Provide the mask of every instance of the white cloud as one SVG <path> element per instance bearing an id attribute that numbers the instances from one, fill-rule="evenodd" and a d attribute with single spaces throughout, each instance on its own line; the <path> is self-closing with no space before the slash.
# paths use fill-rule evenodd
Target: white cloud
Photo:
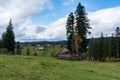
<path id="1" fill-rule="evenodd" d="M 100 10 L 93 12 L 89 13 L 88 18 L 89 16 L 90 22 L 90 24 L 92 28 L 91 31 L 93 36 L 98 36 L 99 35 L 100 37 L 100 33 L 103 32 L 104 34 L 111 35 L 114 31 L 117 26 L 120 26 L 120 7 L 112 7 L 114 8 L 109 8 Z"/>
<path id="2" fill-rule="evenodd" d="M 0 0 L 0 32 L 1 32 L 0 34 L 4 32 L 7 25 L 11 17 L 14 23 L 13 24 L 17 25 L 22 22 L 26 20 L 26 19 L 32 17 L 30 16 L 38 14 L 44 9 L 53 9 L 53 7 L 51 3 L 50 4 L 50 0 Z"/>
<path id="3" fill-rule="evenodd" d="M 33 24 L 30 18 L 27 19 L 22 23 L 18 25 L 20 27 L 16 28 L 15 33 L 19 35 L 21 34 L 23 36 L 18 36 L 16 37 L 20 37 L 20 39 L 25 39 L 30 38 L 28 39 L 35 38 L 36 33 L 35 33 L 37 25 Z"/>
<path id="4" fill-rule="evenodd" d="M 5 0 L 0 0 L 0 13 L 1 17 L 0 15 L 0 21 L 4 21 L 0 23 L 6 24 L 10 18 L 14 19 L 15 21 L 20 19 L 25 18 L 32 15 L 36 14 L 43 10 L 43 8 L 45 4 L 49 6 L 47 7 L 48 9 L 50 5 L 48 0 L 28 0 L 30 1 L 26 0 L 7 0 L 3 1 Z"/>
<path id="5" fill-rule="evenodd" d="M 53 7 L 50 2 L 49 0 L 14 0 L 0 0 L 0 34 L 5 30 L 5 27 L 2 27 L 7 25 L 5 24 L 8 24 L 10 18 L 12 18 L 14 23 L 12 24 L 17 25 L 14 30 L 16 35 L 16 39 L 18 40 L 23 39 L 32 39 L 49 40 L 61 40 L 66 39 L 66 30 L 65 28 L 67 16 L 61 18 L 53 22 L 48 25 L 34 24 L 32 20 L 31 21 L 31 16 L 39 13 L 45 8 L 47 4 L 47 8 L 52 9 L 53 9 Z M 90 12 L 88 13 L 88 17 L 90 20 L 90 26 L 92 27 L 91 32 L 92 32 L 92 36 L 100 36 L 101 31 L 102 32 L 109 35 L 110 34 L 114 32 L 115 27 L 120 26 L 120 7 L 112 7 L 114 8 L 110 8 L 99 10 L 94 12 Z M 69 2 L 70 4 L 75 1 L 74 0 L 70 0 Z"/>
<path id="6" fill-rule="evenodd" d="M 43 29 L 42 27 L 43 31 L 42 30 L 40 31 L 39 32 L 35 30 L 39 28 L 36 27 L 41 25 L 36 25 L 32 23 L 33 22 L 29 20 L 29 19 L 25 21 L 25 23 L 18 28 L 22 29 L 19 31 L 24 33 L 22 34 L 25 34 L 24 38 L 28 38 L 44 40 L 62 40 L 66 39 L 66 30 L 65 28 L 67 16 L 63 17 L 55 21 L 48 25 L 44 26 L 43 25 Z M 93 28 L 90 30 L 92 33 L 91 37 L 92 36 L 96 37 L 100 36 L 101 32 L 103 32 L 105 34 L 111 35 L 114 31 L 117 26 L 120 26 L 120 21 L 119 23 L 120 19 L 120 7 L 113 7 L 115 8 L 111 8 L 99 10 L 94 12 L 90 12 L 88 13 L 88 17 L 90 20 L 90 26 Z M 39 30 L 41 28 L 40 26 Z"/>
<path id="7" fill-rule="evenodd" d="M 62 18 L 61 18 L 54 22 L 48 25 L 46 31 L 43 32 L 39 34 L 39 38 L 40 37 L 43 39 L 47 39 L 50 40 L 48 39 L 57 40 L 57 39 L 60 40 L 65 39 L 65 35 L 67 35 L 65 33 L 66 29 L 65 28 L 67 16 L 66 16 Z M 40 35 L 45 35 L 43 36 Z"/>
<path id="8" fill-rule="evenodd" d="M 25 21 L 23 22 L 25 23 L 20 24 L 18 29 L 16 30 L 16 34 L 19 34 L 15 36 L 17 36 L 17 40 L 21 40 L 26 39 L 24 40 L 28 39 L 41 40 L 62 40 L 66 39 L 66 33 L 65 35 L 66 31 L 65 27 L 67 16 L 66 16 L 62 18 L 61 18 L 54 22 L 46 26 L 44 25 L 37 25 L 33 23 L 32 22 L 30 19 L 30 18 Z M 36 30 L 39 29 L 41 30 Z"/>
<path id="9" fill-rule="evenodd" d="M 70 0 L 68 1 L 63 3 L 63 5 L 66 5 L 64 6 L 72 4 L 74 1 L 75 0 Z M 66 1 L 67 0 L 65 0 L 65 1 Z"/>

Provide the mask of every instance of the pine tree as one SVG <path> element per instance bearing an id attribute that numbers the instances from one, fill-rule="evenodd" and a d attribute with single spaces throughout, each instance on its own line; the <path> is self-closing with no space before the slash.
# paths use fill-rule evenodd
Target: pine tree
<path id="1" fill-rule="evenodd" d="M 99 52 L 98 54 L 99 50 L 99 44 L 97 40 L 95 40 L 92 38 L 90 42 L 88 52 L 89 50 L 89 55 L 93 57 L 92 58 L 95 60 L 98 60 L 99 58 Z"/>
<path id="2" fill-rule="evenodd" d="M 109 44 L 110 40 L 106 37 L 104 41 L 104 49 L 103 56 L 103 60 L 107 59 L 105 58 L 109 56 L 109 50 L 110 42 Z"/>
<path id="3" fill-rule="evenodd" d="M 26 54 L 26 55 L 30 55 L 30 51 L 29 47 L 27 47 Z"/>
<path id="4" fill-rule="evenodd" d="M 112 34 L 110 42 L 110 57 L 116 57 L 117 50 L 117 46 L 116 37 L 115 38 L 113 34 Z"/>
<path id="5" fill-rule="evenodd" d="M 93 50 L 94 48 L 93 52 L 95 59 L 95 60 L 99 60 L 99 42 L 96 41 L 95 43 L 94 41 Z"/>
<path id="6" fill-rule="evenodd" d="M 0 48 L 4 47 L 2 45 L 2 40 L 0 40 Z"/>
<path id="7" fill-rule="evenodd" d="M 3 46 L 8 49 L 9 52 L 13 52 L 11 53 L 14 54 L 15 44 L 15 39 L 12 25 L 12 20 L 10 20 L 9 24 L 6 30 L 6 32 L 4 32 L 2 36 Z"/>
<path id="8" fill-rule="evenodd" d="M 88 52 L 89 56 L 89 60 L 91 60 L 91 59 L 94 55 L 93 56 L 94 52 L 94 38 L 91 38 L 89 45 Z"/>
<path id="9" fill-rule="evenodd" d="M 104 61 L 104 40 L 103 33 L 101 33 L 101 36 L 99 40 L 99 53 L 98 51 L 99 55 L 99 61 Z"/>
<path id="10" fill-rule="evenodd" d="M 81 48 L 78 50 L 83 53 L 87 51 L 86 46 L 87 48 L 87 38 L 86 40 L 87 36 L 87 33 L 91 33 L 87 30 L 90 29 L 89 24 L 89 20 L 86 15 L 85 8 L 84 6 L 83 6 L 79 3 L 75 12 L 76 20 L 75 32 L 77 32 L 81 37 L 83 41 L 81 44 Z"/>
<path id="11" fill-rule="evenodd" d="M 74 34 L 74 17 L 73 13 L 70 13 L 67 20 L 66 26 L 67 34 L 66 32 L 67 38 L 67 47 L 71 52 L 72 50 L 71 43 L 73 32 Z"/>
<path id="12" fill-rule="evenodd" d="M 16 50 L 17 55 L 21 55 L 21 48 L 19 40 L 16 45 L 17 51 Z"/>
<path id="13" fill-rule="evenodd" d="M 7 43 L 6 42 L 7 37 L 6 36 L 6 32 L 2 33 L 2 47 L 5 48 L 7 47 L 5 47 Z"/>
<path id="14" fill-rule="evenodd" d="M 117 53 L 116 57 L 119 58 L 120 54 L 120 28 L 118 27 L 117 26 L 115 33 L 116 31 L 116 35 L 117 45 Z"/>

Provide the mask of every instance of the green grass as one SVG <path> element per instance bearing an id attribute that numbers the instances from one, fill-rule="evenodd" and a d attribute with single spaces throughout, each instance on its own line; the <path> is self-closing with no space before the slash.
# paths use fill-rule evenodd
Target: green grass
<path id="1" fill-rule="evenodd" d="M 22 55 L 12 55 L 14 56 L 8 55 L 10 56 L 4 55 L 0 55 L 0 80 L 120 80 L 120 62 L 97 62 L 79 61 L 71 61 L 61 60 L 51 57 L 51 54 L 54 53 L 58 52 L 61 48 L 57 46 L 53 47 L 50 47 L 46 48 L 45 53 L 45 55 L 43 51 L 33 49 L 36 47 L 30 47 L 30 56 L 26 56 L 26 47 L 24 47 L 22 51 Z M 33 56 L 34 51 L 35 52 L 37 52 L 38 56 Z"/>
<path id="2" fill-rule="evenodd" d="M 79 61 L 72 61 L 58 60 L 58 59 L 46 56 L 36 56 L 38 57 L 30 56 L 14 56 L 0 55 L 0 80 L 120 80 L 120 63 L 118 62 L 97 62 Z"/>
<path id="3" fill-rule="evenodd" d="M 61 48 L 58 46 L 53 46 L 45 48 L 45 50 L 38 50 L 36 49 L 37 47 L 32 46 L 28 48 L 30 48 L 30 55 L 33 56 L 35 52 L 36 53 L 37 53 L 38 56 L 49 56 L 50 57 L 52 53 L 58 53 L 56 52 L 60 51 Z M 25 46 L 22 50 L 22 55 L 26 55 L 27 46 L 26 48 Z"/>

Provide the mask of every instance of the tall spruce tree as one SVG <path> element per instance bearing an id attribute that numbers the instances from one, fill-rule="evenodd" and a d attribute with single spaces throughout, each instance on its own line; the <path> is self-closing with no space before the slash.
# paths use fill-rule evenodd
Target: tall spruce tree
<path id="1" fill-rule="evenodd" d="M 99 56 L 98 52 L 99 50 L 99 42 L 95 39 L 91 38 L 89 45 L 89 50 L 88 48 L 89 56 L 89 61 L 91 57 L 95 60 L 98 60 Z"/>
<path id="2" fill-rule="evenodd" d="M 19 40 L 16 44 L 16 53 L 17 55 L 21 55 L 21 46 Z"/>
<path id="3" fill-rule="evenodd" d="M 4 32 L 2 36 L 3 46 L 8 49 L 9 52 L 12 52 L 12 55 L 14 53 L 15 45 L 15 39 L 12 25 L 12 21 L 11 19 L 6 30 L 6 32 Z"/>
<path id="4" fill-rule="evenodd" d="M 3 33 L 2 34 L 2 47 L 5 48 L 6 46 L 6 40 L 7 36 L 6 38 L 6 32 L 5 32 Z"/>
<path id="5" fill-rule="evenodd" d="M 89 57 L 90 62 L 91 60 L 91 59 L 94 55 L 94 38 L 91 38 L 89 45 L 88 51 Z"/>
<path id="6" fill-rule="evenodd" d="M 104 61 L 104 40 L 103 33 L 101 33 L 101 36 L 99 40 L 99 53 L 98 51 L 99 55 L 99 61 Z"/>
<path id="7" fill-rule="evenodd" d="M 116 36 L 115 38 L 113 33 L 110 40 L 110 57 L 116 57 L 117 49 L 117 45 L 116 42 L 117 44 L 116 40 Z"/>
<path id="8" fill-rule="evenodd" d="M 105 58 L 109 56 L 109 51 L 110 41 L 108 37 L 106 35 L 104 42 L 104 49 L 103 56 L 103 60 L 107 59 Z"/>
<path id="9" fill-rule="evenodd" d="M 99 60 L 99 42 L 95 41 L 97 42 L 94 42 L 94 47 L 93 45 L 94 52 L 93 52 L 95 59 L 95 60 Z"/>
<path id="10" fill-rule="evenodd" d="M 87 38 L 86 40 L 87 36 L 87 33 L 91 33 L 87 30 L 90 29 L 89 24 L 89 20 L 86 15 L 85 8 L 85 7 L 80 4 L 82 3 L 79 3 L 75 12 L 76 20 L 76 24 L 75 28 L 76 32 L 80 35 L 83 41 L 82 42 L 80 46 L 81 46 L 79 50 L 82 54 L 83 53 L 87 51 L 86 46 L 87 48 Z"/>
<path id="11" fill-rule="evenodd" d="M 2 40 L 0 40 L 0 48 L 4 47 L 2 45 Z"/>
<path id="12" fill-rule="evenodd" d="M 74 32 L 74 16 L 72 12 L 71 12 L 68 17 L 66 25 L 67 34 L 66 32 L 67 38 L 67 47 L 72 53 L 72 48 L 71 44 L 72 36 Z"/>
<path id="13" fill-rule="evenodd" d="M 116 34 L 117 47 L 117 52 L 116 57 L 119 58 L 120 56 L 120 28 L 118 27 L 117 27 L 115 32 Z"/>

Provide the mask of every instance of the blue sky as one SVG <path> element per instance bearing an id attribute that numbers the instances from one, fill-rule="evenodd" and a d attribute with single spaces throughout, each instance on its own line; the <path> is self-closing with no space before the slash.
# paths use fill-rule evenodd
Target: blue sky
<path id="1" fill-rule="evenodd" d="M 72 0 L 51 0 L 51 5 L 52 3 L 53 7 L 52 9 L 45 9 L 40 13 L 36 15 L 32 16 L 32 19 L 35 23 L 48 24 L 58 19 L 59 18 L 64 17 L 64 16 L 69 14 L 70 12 L 74 12 L 76 8 L 76 6 L 77 6 L 79 2 L 83 5 L 85 6 L 86 10 L 86 12 L 90 12 L 95 11 L 102 9 L 107 8 L 115 7 L 120 5 L 120 0 L 73 0 L 73 3 L 72 1 L 71 3 Z M 65 5 L 64 3 L 69 3 Z"/>
<path id="2" fill-rule="evenodd" d="M 0 0 L 0 35 L 4 32 L 6 28 L 10 18 L 12 18 L 13 24 L 16 40 L 20 40 L 21 41 L 24 39 L 28 39 L 47 40 L 65 40 L 66 38 L 65 26 L 66 22 L 67 16 L 70 12 L 74 12 L 79 2 L 81 2 L 82 5 L 85 6 L 88 18 L 90 19 L 90 26 L 93 28 L 90 30 L 92 33 L 93 34 L 88 36 L 90 37 L 93 36 L 97 37 L 101 35 L 99 34 L 103 31 L 105 35 L 111 35 L 114 31 L 114 29 L 118 26 L 120 26 L 120 0 L 28 0 Z"/>

